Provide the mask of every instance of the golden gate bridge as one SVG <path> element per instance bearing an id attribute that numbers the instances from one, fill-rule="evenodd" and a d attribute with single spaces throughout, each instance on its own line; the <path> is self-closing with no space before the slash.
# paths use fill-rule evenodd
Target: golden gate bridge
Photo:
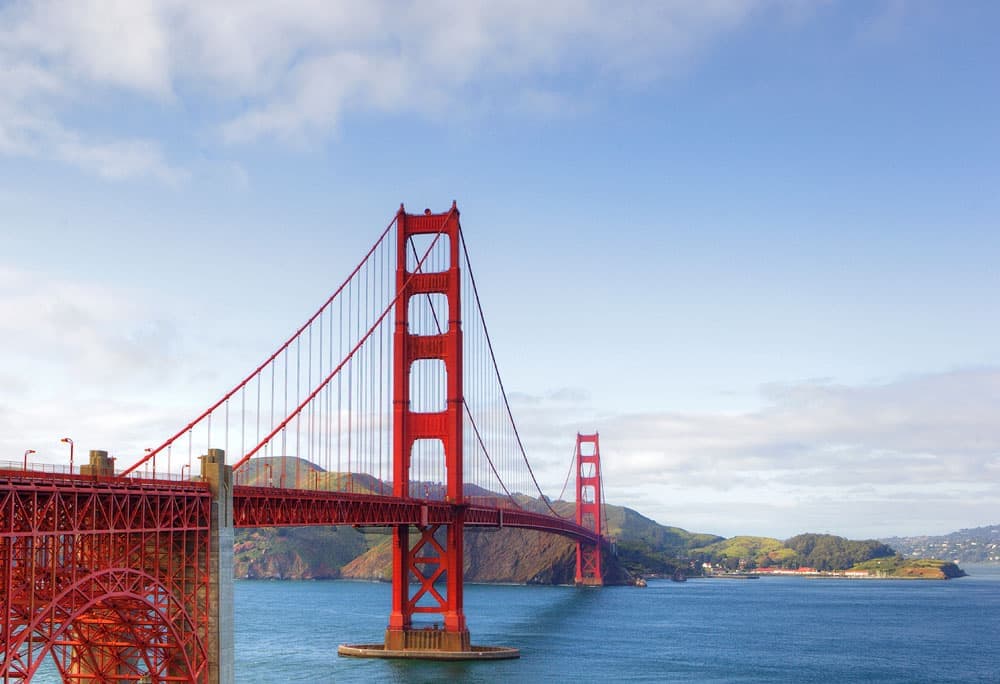
<path id="1" fill-rule="evenodd" d="M 232 557 L 234 527 L 322 525 L 386 526 L 393 534 L 392 599 L 382 642 L 340 647 L 341 655 L 482 659 L 517 656 L 516 649 L 472 645 L 463 607 L 463 534 L 466 526 L 537 529 L 576 540 L 576 584 L 602 585 L 603 493 L 598 435 L 577 435 L 570 474 L 575 471 L 577 505 L 573 517 L 562 517 L 541 491 L 522 442 L 493 350 L 455 203 L 444 213 L 407 214 L 402 206 L 361 261 L 329 298 L 291 337 L 232 389 L 177 432 L 120 471 L 105 451 L 91 451 L 88 464 L 66 470 L 14 463 L 0 467 L 0 629 L 2 682 L 28 681 L 49 657 L 64 681 L 225 682 L 234 680 Z"/>

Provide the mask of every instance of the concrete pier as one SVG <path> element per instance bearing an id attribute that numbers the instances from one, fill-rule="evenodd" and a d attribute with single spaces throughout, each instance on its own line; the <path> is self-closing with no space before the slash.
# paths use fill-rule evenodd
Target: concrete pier
<path id="1" fill-rule="evenodd" d="M 89 462 L 80 466 L 79 471 L 80 475 L 87 475 L 103 477 L 111 477 L 115 475 L 114 468 L 115 459 L 108 456 L 108 452 L 104 450 L 89 450 Z"/>
<path id="2" fill-rule="evenodd" d="M 220 449 L 209 449 L 208 454 L 201 457 L 201 478 L 209 483 L 212 494 L 210 553 L 211 577 L 209 592 L 209 634 L 208 639 L 209 681 L 214 684 L 234 684 L 235 648 L 233 631 L 234 619 L 234 606 L 233 551 L 234 543 L 232 467 L 225 464 L 225 451 Z"/>
<path id="3" fill-rule="evenodd" d="M 404 650 L 386 648 L 386 644 L 359 644 L 353 645 L 343 644 L 338 647 L 338 655 L 348 657 L 437 660 L 448 661 L 469 661 L 511 659 L 520 657 L 519 649 L 508 647 L 496 647 L 476 645 L 469 646 L 468 650 L 454 651 L 409 648 Z"/>

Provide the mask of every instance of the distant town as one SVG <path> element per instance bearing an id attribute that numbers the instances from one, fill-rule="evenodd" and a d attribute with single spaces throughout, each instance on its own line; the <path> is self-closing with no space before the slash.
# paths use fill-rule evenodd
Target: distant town
<path id="1" fill-rule="evenodd" d="M 701 564 L 703 572 L 706 577 L 725 577 L 745 575 L 762 576 L 834 577 L 857 578 L 863 578 L 878 577 L 877 573 L 865 570 L 820 571 L 815 568 L 806 566 L 795 568 L 767 567 L 759 568 L 749 571 L 742 569 L 735 572 L 728 570 L 721 564 L 706 563 Z"/>
<path id="2" fill-rule="evenodd" d="M 944 535 L 934 536 L 894 537 L 881 540 L 906 558 L 936 558 L 950 560 L 960 563 L 1000 563 L 1000 524 L 983 527 L 964 529 Z"/>

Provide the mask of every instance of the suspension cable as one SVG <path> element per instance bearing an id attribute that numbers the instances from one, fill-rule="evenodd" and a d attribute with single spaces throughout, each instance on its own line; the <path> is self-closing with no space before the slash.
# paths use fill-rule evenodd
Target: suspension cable
<path id="1" fill-rule="evenodd" d="M 513 496 L 504 482 L 495 465 L 483 438 L 475 418 L 473 415 L 469 404 L 465 398 L 463 390 L 463 405 L 479 444 L 482 449 L 490 468 L 507 497 L 517 508 L 521 509 L 522 507 Z M 443 334 L 444 332 L 430 293 L 424 293 L 436 328 L 439 334 Z M 416 246 L 411 242 L 410 245 L 414 258 L 417 258 Z M 468 257 L 466 253 L 466 263 L 468 263 Z"/>
<path id="2" fill-rule="evenodd" d="M 603 538 L 604 534 L 602 533 L 608 529 L 607 520 L 607 508 L 606 501 L 603 478 L 603 469 L 599 468 L 599 478 L 601 494 L 601 520 L 602 524 L 601 526 L 604 530 L 598 530 L 598 532 Z"/>
<path id="3" fill-rule="evenodd" d="M 238 391 L 247 385 L 296 340 L 320 315 L 338 296 L 365 264 L 385 238 L 396 221 L 394 217 L 359 263 L 336 290 L 310 318 L 282 345 L 242 381 L 220 399 L 165 442 L 151 451 L 133 465 L 118 474 L 118 477 L 126 477 L 165 448 L 172 444 L 176 439 L 195 426 L 212 413 Z"/>
<path id="4" fill-rule="evenodd" d="M 411 273 L 401 288 L 363 336 L 351 349 L 347 355 L 309 395 L 254 448 L 233 465 L 234 470 L 245 463 L 271 440 L 276 434 L 284 429 L 290 421 L 294 418 L 314 399 L 353 357 L 356 352 L 365 344 L 382 322 L 394 308 L 401 296 L 422 266 L 443 233 L 437 233 L 424 254 L 416 266 L 415 272 Z"/>
<path id="5" fill-rule="evenodd" d="M 465 262 L 468 270 L 477 308 L 494 370 L 501 392 L 505 408 L 511 424 L 518 447 L 532 481 L 539 494 L 541 500 L 556 517 L 561 517 L 551 505 L 540 488 L 532 468 L 528 460 L 524 446 L 517 428 L 499 370 L 486 323 L 474 275 L 472 269 L 464 236 L 459 225 L 459 236 L 465 258 Z"/>
<path id="6" fill-rule="evenodd" d="M 571 457 L 569 467 L 565 481 L 562 489 L 556 501 L 562 500 L 562 499 L 568 486 L 569 481 L 572 474 L 574 465 L 576 462 L 576 457 L 577 449 L 575 445 Z"/>

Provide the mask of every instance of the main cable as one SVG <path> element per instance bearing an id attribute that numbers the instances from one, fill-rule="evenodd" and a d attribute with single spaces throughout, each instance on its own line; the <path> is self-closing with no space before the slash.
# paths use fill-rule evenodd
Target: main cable
<path id="1" fill-rule="evenodd" d="M 540 499 L 555 516 L 562 518 L 551 505 L 540 488 L 532 468 L 527 458 L 526 451 L 517 428 L 499 370 L 485 318 L 474 275 L 472 270 L 464 235 L 459 225 L 459 236 L 474 295 L 490 356 L 508 417 L 521 455 L 536 490 L 539 494 Z"/>

